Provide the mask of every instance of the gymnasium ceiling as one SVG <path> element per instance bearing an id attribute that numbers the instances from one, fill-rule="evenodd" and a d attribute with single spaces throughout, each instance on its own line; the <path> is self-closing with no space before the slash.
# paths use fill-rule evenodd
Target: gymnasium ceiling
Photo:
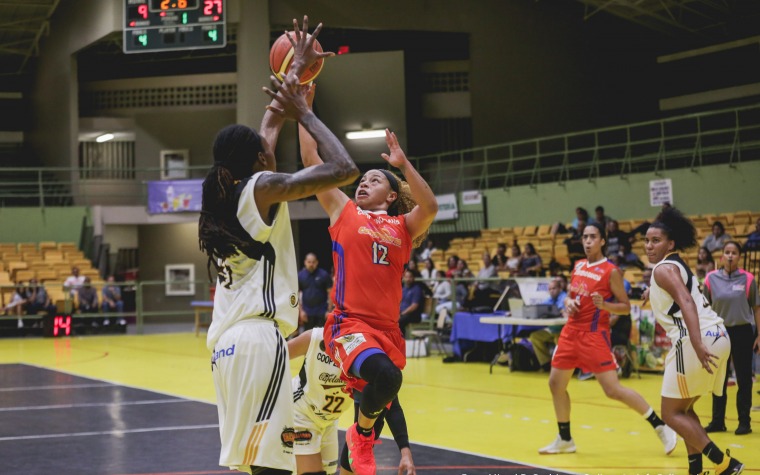
<path id="1" fill-rule="evenodd" d="M 576 12 L 586 21 L 606 21 L 614 16 L 675 39 L 691 47 L 696 47 L 760 35 L 760 0 L 576 0 Z M 22 83 L 22 78 L 31 71 L 40 46 L 51 29 L 57 26 L 49 20 L 63 0 L 0 0 L 0 84 L 11 82 Z M 99 48 L 98 54 L 121 55 L 121 35 L 115 35 L 104 40 L 111 43 Z M 563 3 L 568 0 L 529 0 L 533 2 Z"/>

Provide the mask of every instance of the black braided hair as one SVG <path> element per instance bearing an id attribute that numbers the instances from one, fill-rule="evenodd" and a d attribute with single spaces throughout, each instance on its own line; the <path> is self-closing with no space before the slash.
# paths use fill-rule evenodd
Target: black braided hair
<path id="1" fill-rule="evenodd" d="M 658 215 L 655 220 L 650 226 L 661 230 L 668 238 L 674 242 L 674 250 L 683 251 L 696 245 L 697 243 L 697 233 L 693 223 L 679 210 L 673 207 L 669 207 L 663 209 Z"/>

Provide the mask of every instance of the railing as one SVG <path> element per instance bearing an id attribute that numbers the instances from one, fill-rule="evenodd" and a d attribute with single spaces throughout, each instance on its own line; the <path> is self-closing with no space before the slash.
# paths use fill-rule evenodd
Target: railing
<path id="1" fill-rule="evenodd" d="M 728 164 L 733 167 L 741 161 L 760 160 L 760 103 L 749 106 L 685 115 L 664 119 L 531 139 L 412 158 L 415 165 L 423 174 L 437 194 L 469 190 L 495 189 L 554 182 L 561 184 L 573 179 L 590 179 L 617 175 L 624 178 L 629 174 L 647 172 L 661 173 L 667 169 L 692 168 L 715 164 Z M 0 205 L 8 206 L 22 200 L 25 206 L 44 206 L 51 203 L 86 205 L 104 204 L 123 205 L 145 204 L 146 200 L 146 182 L 160 179 L 162 168 L 134 168 L 130 167 L 85 169 L 78 167 L 17 168 L 0 168 Z M 188 178 L 204 178 L 209 166 L 188 166 Z"/>
<path id="2" fill-rule="evenodd" d="M 667 169 L 684 168 L 696 168 L 707 165 L 725 163 L 734 166 L 739 162 L 760 159 L 760 104 L 750 106 L 699 113 L 651 121 L 551 136 L 418 157 L 412 159 L 416 167 L 427 177 L 436 193 L 503 188 L 520 185 L 535 185 L 552 182 L 562 183 L 575 179 L 595 179 L 602 176 L 626 176 L 633 173 L 651 172 L 660 173 Z"/>

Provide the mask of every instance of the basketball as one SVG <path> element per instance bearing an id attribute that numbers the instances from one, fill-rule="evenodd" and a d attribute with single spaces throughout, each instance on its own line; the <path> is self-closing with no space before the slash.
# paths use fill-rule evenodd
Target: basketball
<path id="1" fill-rule="evenodd" d="M 294 53 L 294 49 L 286 33 L 284 33 L 275 41 L 270 50 L 270 66 L 272 71 L 278 79 L 282 81 L 287 73 L 290 67 Z M 300 84 L 306 84 L 315 79 L 321 71 L 324 63 L 324 58 L 320 58 L 315 62 L 300 76 Z M 316 51 L 322 52 L 323 50 L 319 42 L 315 40 L 313 46 Z"/>

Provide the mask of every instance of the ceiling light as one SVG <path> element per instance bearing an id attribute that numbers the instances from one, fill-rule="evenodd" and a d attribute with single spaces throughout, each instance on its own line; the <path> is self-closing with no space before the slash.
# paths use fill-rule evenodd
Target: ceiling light
<path id="1" fill-rule="evenodd" d="M 96 142 L 98 143 L 102 143 L 114 139 L 114 135 L 110 133 L 106 133 L 101 135 L 96 138 Z"/>
<path id="2" fill-rule="evenodd" d="M 385 137 L 385 129 L 373 129 L 371 130 L 366 130 L 347 132 L 345 137 L 350 140 L 368 139 Z"/>

